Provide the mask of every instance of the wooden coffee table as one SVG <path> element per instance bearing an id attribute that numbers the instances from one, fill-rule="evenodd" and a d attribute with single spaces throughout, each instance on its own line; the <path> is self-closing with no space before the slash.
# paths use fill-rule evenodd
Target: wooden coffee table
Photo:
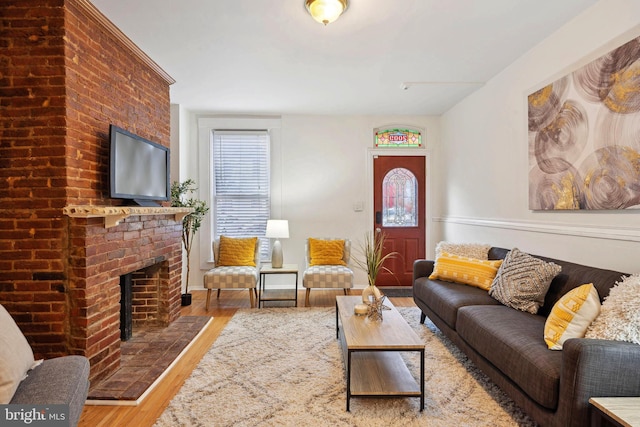
<path id="1" fill-rule="evenodd" d="M 596 427 L 604 425 L 627 427 L 640 426 L 640 397 L 590 397 L 589 402 L 596 411 L 592 411 L 591 426 Z"/>
<path id="2" fill-rule="evenodd" d="M 354 306 L 363 302 L 361 296 L 336 296 L 336 334 L 342 345 L 346 371 L 346 410 L 350 411 L 350 397 L 420 397 L 420 411 L 424 410 L 424 359 L 425 345 L 392 304 L 387 299 L 384 304 L 392 309 L 383 311 L 383 321 L 371 321 L 366 316 L 354 315 Z M 400 352 L 420 352 L 420 379 L 419 384 L 407 368 Z"/>

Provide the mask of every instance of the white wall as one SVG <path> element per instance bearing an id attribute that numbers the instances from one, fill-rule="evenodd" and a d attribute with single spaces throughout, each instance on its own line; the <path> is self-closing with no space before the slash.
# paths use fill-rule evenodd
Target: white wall
<path id="1" fill-rule="evenodd" d="M 444 188 L 437 203 L 441 208 L 435 215 L 434 221 L 442 226 L 443 238 L 453 241 L 484 242 L 509 248 L 516 247 L 529 252 L 631 273 L 640 271 L 640 210 L 616 211 L 536 212 L 528 210 L 528 180 L 527 95 L 631 39 L 640 35 L 640 2 L 636 0 L 601 0 L 509 66 L 480 89 L 457 105 L 441 117 L 441 145 L 436 157 L 444 166 L 434 180 L 434 186 Z"/>
<path id="2" fill-rule="evenodd" d="M 282 184 L 282 217 L 289 220 L 291 238 L 282 242 L 286 260 L 304 266 L 304 242 L 307 237 L 344 237 L 350 239 L 355 253 L 366 232 L 373 228 L 372 158 L 375 153 L 381 150 L 373 150 L 373 128 L 393 124 L 412 125 L 426 129 L 426 149 L 413 152 L 429 157 L 430 146 L 437 145 L 439 136 L 437 118 L 419 117 L 324 116 L 296 116 L 289 115 L 282 118 L 281 180 Z M 366 285 L 366 277 L 363 272 L 355 269 L 355 282 L 357 287 Z M 353 205 L 358 203 L 364 203 L 364 211 L 356 212 Z M 426 225 L 430 236 L 430 220 Z M 401 150 L 404 155 L 408 150 Z"/>
<path id="3" fill-rule="evenodd" d="M 285 263 L 297 263 L 302 271 L 304 267 L 304 242 L 307 237 L 342 237 L 350 239 L 356 248 L 366 232 L 372 228 L 372 176 L 373 128 L 394 124 L 417 126 L 426 131 L 425 148 L 412 152 L 429 157 L 431 147 L 437 146 L 439 138 L 438 118 L 422 116 L 332 116 L 284 115 L 279 117 L 280 127 L 272 139 L 271 161 L 272 165 L 272 213 L 274 218 L 280 218 L 289 220 L 290 238 L 281 240 Z M 223 117 L 231 120 L 235 117 L 198 113 L 186 120 L 191 128 L 189 139 L 180 143 L 189 149 L 181 150 L 180 154 L 198 158 L 200 173 L 195 173 L 192 169 L 188 174 L 180 173 L 181 177 L 200 176 L 198 184 L 203 191 L 200 197 L 204 199 L 206 186 L 202 180 L 205 164 L 202 145 L 207 143 L 206 135 L 198 135 L 197 123 Z M 202 288 L 202 276 L 207 268 L 208 247 L 194 248 L 192 253 L 190 289 Z M 355 268 L 355 286 L 361 287 L 366 284 L 366 276 Z M 360 212 L 354 211 L 354 203 L 363 202 L 366 208 Z M 429 238 L 431 225 L 427 221 L 428 247 L 432 247 L 436 243 Z M 431 171 L 427 171 L 427 182 Z M 407 154 L 406 148 L 402 153 Z"/>

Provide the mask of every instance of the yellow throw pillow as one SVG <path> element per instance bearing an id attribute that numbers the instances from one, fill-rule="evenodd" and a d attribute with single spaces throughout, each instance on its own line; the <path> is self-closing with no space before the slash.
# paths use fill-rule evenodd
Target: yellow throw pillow
<path id="1" fill-rule="evenodd" d="M 586 284 L 573 289 L 563 296 L 553 307 L 545 323 L 544 334 L 544 339 L 550 350 L 562 350 L 563 344 L 568 338 L 580 338 L 584 337 L 587 329 L 600 312 L 600 302 L 597 290 L 592 284 Z"/>
<path id="2" fill-rule="evenodd" d="M 309 266 L 324 265 L 340 265 L 344 266 L 347 264 L 343 261 L 345 240 L 327 240 L 308 238 L 310 262 L 309 260 Z"/>
<path id="3" fill-rule="evenodd" d="M 256 246 L 258 241 L 257 237 L 247 238 L 232 238 L 224 236 L 220 236 L 219 255 L 218 266 L 256 266 L 255 259 L 255 254 Z"/>
<path id="4" fill-rule="evenodd" d="M 428 279 L 439 279 L 473 286 L 485 290 L 489 290 L 503 260 L 482 260 L 450 254 L 446 252 L 442 252 L 440 257 L 436 259 L 433 272 Z"/>

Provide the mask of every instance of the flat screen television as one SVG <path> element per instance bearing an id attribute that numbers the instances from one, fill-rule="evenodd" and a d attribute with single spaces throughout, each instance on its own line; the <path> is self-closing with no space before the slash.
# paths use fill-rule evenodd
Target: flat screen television
<path id="1" fill-rule="evenodd" d="M 159 206 L 157 202 L 170 200 L 170 150 L 166 147 L 129 132 L 112 124 L 110 128 L 110 197 L 128 200 L 142 206 Z"/>

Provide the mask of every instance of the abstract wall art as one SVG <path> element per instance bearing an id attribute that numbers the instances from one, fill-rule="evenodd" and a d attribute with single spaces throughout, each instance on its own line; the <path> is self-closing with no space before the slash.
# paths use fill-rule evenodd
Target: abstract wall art
<path id="1" fill-rule="evenodd" d="M 595 210 L 640 209 L 640 36 L 630 41 L 528 96 L 529 186 L 529 209 L 534 210 Z"/>

